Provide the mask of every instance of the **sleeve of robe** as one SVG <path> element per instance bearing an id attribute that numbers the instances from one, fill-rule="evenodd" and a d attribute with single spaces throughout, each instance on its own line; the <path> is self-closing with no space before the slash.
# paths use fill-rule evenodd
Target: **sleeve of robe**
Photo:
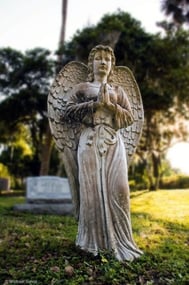
<path id="1" fill-rule="evenodd" d="M 88 116 L 92 123 L 93 108 L 93 104 L 95 100 L 87 99 L 83 91 L 79 91 L 77 87 L 73 92 L 73 93 L 68 101 L 66 109 L 64 116 L 64 119 L 73 121 L 77 122 L 81 122 Z M 113 104 L 115 108 L 110 112 L 113 112 L 114 120 L 114 127 L 116 130 L 127 127 L 133 123 L 134 119 L 129 101 L 127 96 L 123 89 L 120 87 L 116 87 L 117 95 L 117 102 Z M 90 121 L 89 119 L 88 122 Z"/>
<path id="2" fill-rule="evenodd" d="M 115 128 L 118 129 L 125 128 L 132 124 L 134 120 L 134 118 L 129 101 L 127 96 L 123 89 L 121 87 L 117 87 L 117 94 L 118 92 L 117 102 L 115 105 Z"/>
<path id="3" fill-rule="evenodd" d="M 81 90 L 79 90 L 79 87 L 77 87 L 73 89 L 72 94 L 68 100 L 65 112 L 63 116 L 64 119 L 68 121 L 70 120 L 73 121 L 78 122 L 82 122 L 85 117 L 88 116 L 91 118 L 92 118 L 93 110 L 93 103 L 94 101 L 90 99 L 90 100 L 86 97 L 84 92 Z"/>

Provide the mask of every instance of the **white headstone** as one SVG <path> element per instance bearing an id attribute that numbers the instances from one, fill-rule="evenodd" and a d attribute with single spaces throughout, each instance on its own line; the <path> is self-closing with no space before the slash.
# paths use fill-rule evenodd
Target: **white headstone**
<path id="1" fill-rule="evenodd" d="M 26 181 L 27 190 L 26 195 L 26 203 L 14 205 L 14 211 L 29 212 L 36 214 L 41 214 L 45 213 L 48 214 L 69 215 L 73 215 L 73 207 L 68 179 L 66 178 L 62 178 L 54 176 L 41 176 L 37 177 L 28 177 Z"/>
<path id="2" fill-rule="evenodd" d="M 41 176 L 37 177 L 28 177 L 26 182 L 27 188 L 27 192 L 26 197 L 28 201 L 35 200 L 52 200 L 59 201 L 69 199 L 71 199 L 71 194 L 69 185 L 68 180 L 67 178 L 62 178 L 54 176 Z"/>

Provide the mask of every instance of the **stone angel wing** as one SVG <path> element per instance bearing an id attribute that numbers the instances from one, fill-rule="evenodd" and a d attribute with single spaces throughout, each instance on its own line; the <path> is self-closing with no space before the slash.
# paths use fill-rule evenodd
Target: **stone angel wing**
<path id="1" fill-rule="evenodd" d="M 53 137 L 55 141 L 56 146 L 61 153 L 64 164 L 65 169 L 68 176 L 72 196 L 72 200 L 74 207 L 76 217 L 78 216 L 79 202 L 79 188 L 78 177 L 77 154 L 77 147 L 80 134 L 81 127 L 80 123 L 74 123 L 64 122 L 62 118 L 64 114 L 68 98 L 71 95 L 72 89 L 76 84 L 86 81 L 88 72 L 88 69 L 86 65 L 80 62 L 72 61 L 63 67 L 59 73 L 56 77 L 50 89 L 48 97 L 48 115 L 51 132 Z"/>
<path id="2" fill-rule="evenodd" d="M 140 138 L 142 132 L 142 128 L 144 120 L 144 116 L 143 105 L 141 96 L 139 88 L 135 79 L 130 69 L 124 66 L 116 66 L 114 70 L 113 76 L 112 81 L 113 79 L 113 84 L 121 86 L 124 90 L 128 97 L 134 117 L 134 123 L 126 128 L 121 129 L 119 130 L 122 136 L 126 150 L 128 166 L 131 162 Z"/>

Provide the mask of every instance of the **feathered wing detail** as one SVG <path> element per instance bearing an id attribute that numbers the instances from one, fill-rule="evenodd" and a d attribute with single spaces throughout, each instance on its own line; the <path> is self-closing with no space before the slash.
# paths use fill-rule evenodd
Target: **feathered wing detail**
<path id="1" fill-rule="evenodd" d="M 58 149 L 60 150 L 63 157 L 64 166 L 67 173 L 72 193 L 72 200 L 75 207 L 75 213 L 78 218 L 79 210 L 79 188 L 78 177 L 77 154 L 77 150 L 81 129 L 81 123 L 65 122 L 62 120 L 68 99 L 72 92 L 73 87 L 78 84 L 87 80 L 88 70 L 87 66 L 80 62 L 73 62 L 75 61 L 69 63 L 60 71 L 52 85 L 48 97 L 48 114 L 51 131 Z M 113 78 L 113 84 L 121 86 L 127 95 L 134 115 L 134 122 L 131 126 L 119 130 L 122 136 L 126 149 L 128 165 L 129 164 L 135 151 L 141 135 L 144 118 L 143 106 L 139 88 L 131 71 L 126 67 L 115 67 Z"/>
<path id="2" fill-rule="evenodd" d="M 50 127 L 52 135 L 55 141 L 57 147 L 61 152 L 64 164 L 65 169 L 68 176 L 70 186 L 72 194 L 72 199 L 75 209 L 75 213 L 78 217 L 79 201 L 79 189 L 78 178 L 77 155 L 77 147 L 81 129 L 81 125 L 78 123 L 73 123 L 64 122 L 62 118 L 64 114 L 68 98 L 69 98 L 72 92 L 73 87 L 77 84 L 86 81 L 88 72 L 88 69 L 86 65 L 80 62 L 75 62 L 73 61 L 64 66 L 55 79 L 50 89 L 48 97 L 48 114 Z"/>
<path id="3" fill-rule="evenodd" d="M 130 164 L 133 156 L 135 152 L 142 132 L 142 128 L 144 120 L 144 116 L 143 105 L 141 96 L 139 88 L 135 79 L 130 69 L 126 67 L 122 66 L 116 66 L 114 70 L 113 79 L 112 77 L 113 83 L 113 84 L 121 86 L 124 90 L 128 97 L 134 117 L 134 122 L 131 126 L 119 130 L 122 136 L 126 150 L 128 166 Z"/>

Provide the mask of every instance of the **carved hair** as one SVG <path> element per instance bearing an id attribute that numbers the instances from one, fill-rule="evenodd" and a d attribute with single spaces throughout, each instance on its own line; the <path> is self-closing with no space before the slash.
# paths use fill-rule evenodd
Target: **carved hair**
<path id="1" fill-rule="evenodd" d="M 111 76 L 113 73 L 114 68 L 115 64 L 115 56 L 112 48 L 108 46 L 100 45 L 98 45 L 92 49 L 89 54 L 88 61 L 88 81 L 92 82 L 91 81 L 95 80 L 94 79 L 93 65 L 94 57 L 97 51 L 99 51 L 103 50 L 109 53 L 110 53 L 111 57 L 111 64 L 112 62 L 111 70 L 108 76 L 108 81 L 111 82 Z"/>

